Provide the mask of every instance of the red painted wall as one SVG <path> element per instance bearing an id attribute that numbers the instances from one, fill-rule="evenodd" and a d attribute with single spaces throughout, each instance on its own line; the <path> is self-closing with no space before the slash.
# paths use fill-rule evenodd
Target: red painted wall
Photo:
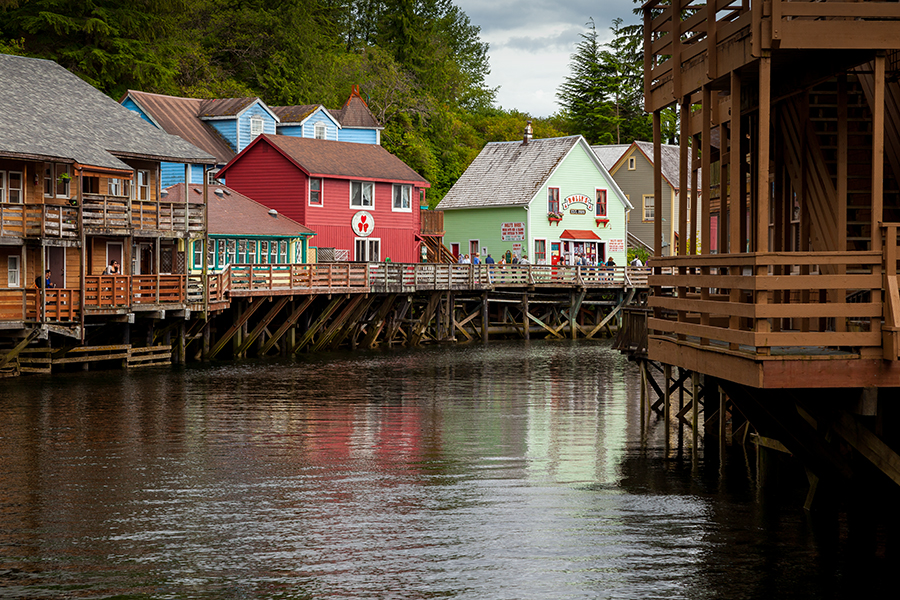
<path id="1" fill-rule="evenodd" d="M 349 257 L 353 259 L 355 234 L 351 226 L 351 219 L 360 208 L 350 206 L 350 179 L 323 179 L 322 192 L 323 206 L 308 206 L 308 179 L 304 172 L 262 140 L 246 151 L 230 166 L 226 176 L 227 185 L 258 202 L 311 228 L 317 235 L 311 239 L 311 246 L 349 249 Z M 392 210 L 392 183 L 375 181 L 374 207 L 367 210 L 375 222 L 375 228 L 369 238 L 380 238 L 381 258 L 390 257 L 393 262 L 418 262 L 420 258 L 416 235 L 419 231 L 419 189 L 414 187 L 411 198 L 412 212 L 396 212 Z"/>

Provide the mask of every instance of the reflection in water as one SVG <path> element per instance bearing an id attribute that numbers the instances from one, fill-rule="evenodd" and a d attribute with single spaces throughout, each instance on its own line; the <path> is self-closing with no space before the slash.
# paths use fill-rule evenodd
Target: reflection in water
<path id="1" fill-rule="evenodd" d="M 305 356 L 288 362 L 258 362 L 142 372 L 82 373 L 4 382 L 0 410 L 0 597 L 265 598 L 718 598 L 837 597 L 870 574 L 875 582 L 883 561 L 867 561 L 866 573 L 844 553 L 837 525 L 820 526 L 808 520 L 793 494 L 760 502 L 740 449 L 721 472 L 717 455 L 691 466 L 690 453 L 665 455 L 660 424 L 641 432 L 637 369 L 603 343 L 534 342 L 390 352 Z"/>

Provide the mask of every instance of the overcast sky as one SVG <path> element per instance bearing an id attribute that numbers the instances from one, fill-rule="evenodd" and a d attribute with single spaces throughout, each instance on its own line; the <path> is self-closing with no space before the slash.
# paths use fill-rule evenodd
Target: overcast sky
<path id="1" fill-rule="evenodd" d="M 558 110 L 556 95 L 558 87 L 568 75 L 571 56 L 581 39 L 580 35 L 588 30 L 587 24 L 592 16 L 602 43 L 612 38 L 609 29 L 614 18 L 619 17 L 627 24 L 636 23 L 638 18 L 631 11 L 639 5 L 630 0 L 455 0 L 455 4 L 467 14 L 472 24 L 481 27 L 481 40 L 488 43 L 491 72 L 486 83 L 492 87 L 500 86 L 496 104 L 505 109 L 517 109 L 537 117 L 547 117 Z"/>

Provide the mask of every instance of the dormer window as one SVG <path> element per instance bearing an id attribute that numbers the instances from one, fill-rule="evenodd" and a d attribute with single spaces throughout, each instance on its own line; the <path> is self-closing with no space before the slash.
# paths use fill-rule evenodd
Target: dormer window
<path id="1" fill-rule="evenodd" d="M 326 139 L 326 125 L 323 123 L 316 123 L 314 129 L 314 133 L 315 139 Z"/>
<path id="2" fill-rule="evenodd" d="M 251 116 L 250 121 L 250 129 L 251 139 L 253 139 L 264 132 L 264 124 L 262 116 Z"/>

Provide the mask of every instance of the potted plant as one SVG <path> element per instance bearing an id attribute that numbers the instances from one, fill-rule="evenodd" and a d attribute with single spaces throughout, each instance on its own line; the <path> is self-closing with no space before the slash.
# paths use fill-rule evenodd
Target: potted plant
<path id="1" fill-rule="evenodd" d="M 59 175 L 57 179 L 60 184 L 68 183 L 72 178 L 70 174 L 66 172 L 64 172 Z"/>
<path id="2" fill-rule="evenodd" d="M 553 211 L 548 211 L 548 221 L 551 223 L 557 223 L 562 220 L 563 216 L 563 212 Z"/>

